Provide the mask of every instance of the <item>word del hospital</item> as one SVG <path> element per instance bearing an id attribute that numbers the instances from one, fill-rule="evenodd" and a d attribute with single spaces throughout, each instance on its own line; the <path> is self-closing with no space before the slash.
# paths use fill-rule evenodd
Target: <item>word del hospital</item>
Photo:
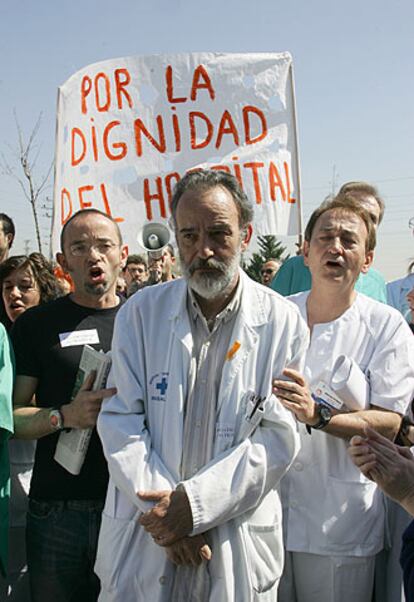
<path id="1" fill-rule="evenodd" d="M 127 124 L 119 119 L 112 119 L 104 125 L 98 126 L 91 114 L 135 108 L 130 72 L 125 68 L 115 69 L 112 76 L 100 71 L 93 77 L 84 75 L 80 83 L 80 110 L 89 120 L 83 127 L 73 126 L 70 131 L 70 166 L 76 168 L 87 162 L 121 161 L 132 153 L 140 160 L 149 151 L 159 153 L 180 153 L 186 144 L 193 152 L 210 147 L 218 152 L 228 141 L 236 147 L 253 145 L 265 139 L 268 134 L 267 120 L 263 111 L 252 105 L 241 106 L 238 118 L 225 108 L 217 123 L 202 111 L 190 110 L 183 115 L 177 115 L 177 106 L 186 102 L 195 103 L 201 94 L 206 95 L 212 103 L 216 98 L 216 92 L 206 68 L 201 64 L 195 68 L 187 96 L 179 96 L 174 90 L 173 70 L 169 64 L 165 71 L 165 89 L 170 113 L 158 114 L 150 125 L 140 117 Z M 266 196 L 272 201 L 296 202 L 291 195 L 292 186 L 288 162 L 278 165 L 270 160 L 237 162 L 239 157 L 232 157 L 232 164 L 208 165 L 213 169 L 223 169 L 236 176 L 242 188 L 249 181 L 253 185 L 256 204 L 260 204 Z M 124 218 L 112 215 L 108 187 L 104 181 L 97 185 L 83 185 L 72 191 L 67 185 L 60 189 L 61 224 L 65 223 L 75 211 L 93 206 L 102 210 L 120 222 Z M 159 217 L 166 218 L 172 189 L 181 176 L 176 170 L 163 176 L 143 177 L 141 198 L 145 204 L 147 220 L 154 219 L 154 214 Z M 266 181 L 269 194 L 264 194 L 262 182 Z M 127 134 L 131 135 L 131 140 L 125 140 Z"/>
<path id="2" fill-rule="evenodd" d="M 292 185 L 289 165 L 285 160 L 281 169 L 272 161 L 250 161 L 243 163 L 223 164 L 208 166 L 210 169 L 226 171 L 233 174 L 238 180 L 243 189 L 247 178 L 252 178 L 255 204 L 261 204 L 263 200 L 274 202 L 279 200 L 289 203 L 296 203 L 296 199 L 291 196 Z M 71 192 L 66 186 L 61 188 L 60 195 L 60 220 L 62 227 L 77 210 L 94 207 L 106 213 L 118 222 L 124 222 L 124 217 L 113 215 L 107 186 L 104 181 L 97 185 L 82 185 Z M 175 171 L 162 176 L 156 176 L 143 178 L 142 198 L 145 204 L 146 219 L 152 220 L 158 217 L 167 218 L 170 214 L 170 202 L 174 186 L 182 176 Z M 269 192 L 268 197 L 263 193 L 263 176 L 265 176 L 265 182 Z M 195 171 L 199 168 L 188 169 L 187 172 Z M 154 212 L 153 206 L 157 206 Z"/>

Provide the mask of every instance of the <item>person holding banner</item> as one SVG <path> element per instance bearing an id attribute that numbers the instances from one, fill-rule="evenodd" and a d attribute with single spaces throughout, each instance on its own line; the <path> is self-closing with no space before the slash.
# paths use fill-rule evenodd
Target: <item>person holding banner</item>
<path id="1" fill-rule="evenodd" d="M 299 308 L 310 329 L 311 339 L 303 373 L 285 369 L 285 380 L 275 380 L 273 391 L 280 400 L 297 418 L 302 446 L 293 466 L 282 483 L 287 559 L 280 590 L 280 602 L 368 602 L 372 598 L 376 555 L 384 546 L 385 513 L 381 493 L 373 482 L 363 477 L 353 464 L 347 453 L 348 441 L 354 435 L 363 436 L 365 425 L 371 426 L 392 441 L 399 430 L 401 418 L 410 403 L 414 386 L 414 339 L 404 319 L 396 310 L 356 292 L 353 287 L 360 272 L 366 272 L 372 263 L 375 244 L 375 230 L 368 214 L 358 201 L 348 194 L 324 203 L 312 214 L 305 232 L 304 258 L 312 274 L 312 291 L 290 297 Z M 338 358 L 345 356 L 351 362 L 360 385 L 345 397 L 344 385 L 341 393 L 335 387 L 333 377 Z"/>
<path id="2" fill-rule="evenodd" d="M 130 299 L 117 317 L 112 348 L 113 364 L 109 382 L 118 392 L 104 403 L 97 423 L 109 468 L 110 476 L 95 569 L 102 582 L 100 602 L 130 601 L 175 602 L 190 600 L 217 602 L 250 602 L 259 598 L 269 602 L 277 599 L 277 590 L 283 564 L 280 499 L 277 486 L 299 450 L 293 417 L 271 393 L 271 378 L 280 375 L 285 364 L 301 371 L 308 340 L 307 328 L 294 305 L 249 279 L 239 268 L 240 258 L 252 235 L 252 207 L 235 178 L 222 170 L 191 171 L 177 185 L 172 196 L 172 215 L 184 278 L 147 288 Z"/>

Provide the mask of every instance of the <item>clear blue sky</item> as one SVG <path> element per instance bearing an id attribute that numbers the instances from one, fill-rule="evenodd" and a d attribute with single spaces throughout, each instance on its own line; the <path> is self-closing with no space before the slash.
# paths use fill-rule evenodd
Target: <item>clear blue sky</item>
<path id="1" fill-rule="evenodd" d="M 290 51 L 293 56 L 295 69 L 303 202 L 305 220 L 326 195 L 345 181 L 363 179 L 377 185 L 386 200 L 386 216 L 380 231 L 376 265 L 389 280 L 403 275 L 414 252 L 414 240 L 408 228 L 408 218 L 414 215 L 414 82 L 413 78 L 414 34 L 414 3 L 410 0 L 369 0 L 338 3 L 327 0 L 281 2 L 277 0 L 210 0 L 204 3 L 197 0 L 111 0 L 53 1 L 3 0 L 0 5 L 0 150 L 13 161 L 8 145 L 17 143 L 12 109 L 17 111 L 23 131 L 29 133 L 40 111 L 45 114 L 38 139 L 41 143 L 37 168 L 39 175 L 45 172 L 54 152 L 56 88 L 81 67 L 104 59 L 139 54 L 186 51 Z M 18 232 L 16 252 L 24 252 L 24 240 L 30 240 L 34 251 L 34 233 L 28 204 L 15 181 L 0 176 L 0 209 L 14 217 Z"/>

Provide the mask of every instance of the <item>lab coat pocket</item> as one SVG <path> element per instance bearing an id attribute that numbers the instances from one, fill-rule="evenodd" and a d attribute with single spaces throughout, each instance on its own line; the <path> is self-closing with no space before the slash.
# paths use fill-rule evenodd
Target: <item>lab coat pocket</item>
<path id="1" fill-rule="evenodd" d="M 376 495 L 376 485 L 370 481 L 358 481 L 344 480 L 328 476 L 328 486 L 325 497 L 326 511 L 324 515 L 329 518 L 323 526 L 327 540 L 330 544 L 343 546 L 347 549 L 358 547 L 369 548 L 378 544 L 383 535 L 383 517 L 377 505 L 380 501 Z"/>
<path id="2" fill-rule="evenodd" d="M 276 523 L 272 525 L 258 525 L 248 524 L 245 533 L 247 560 L 250 570 L 250 580 L 254 591 L 259 594 L 267 592 L 273 588 L 279 579 L 281 575 L 283 564 L 283 554 L 282 539 L 279 524 Z"/>
<path id="3" fill-rule="evenodd" d="M 130 520 L 111 517 L 103 512 L 102 519 L 97 556 L 95 566 L 95 572 L 99 577 L 105 590 L 112 591 L 117 588 L 121 571 L 127 564 L 127 557 L 132 551 L 130 548 L 131 542 L 139 527 L 138 523 L 136 519 Z"/>

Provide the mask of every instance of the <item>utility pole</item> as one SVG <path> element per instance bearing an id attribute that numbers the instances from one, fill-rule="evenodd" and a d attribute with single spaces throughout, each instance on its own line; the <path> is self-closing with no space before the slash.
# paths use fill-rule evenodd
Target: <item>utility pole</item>
<path id="1" fill-rule="evenodd" d="M 336 170 L 336 166 L 334 163 L 332 171 L 331 191 L 331 192 L 333 196 L 334 196 L 336 192 L 337 184 L 337 180 L 339 175 Z"/>

